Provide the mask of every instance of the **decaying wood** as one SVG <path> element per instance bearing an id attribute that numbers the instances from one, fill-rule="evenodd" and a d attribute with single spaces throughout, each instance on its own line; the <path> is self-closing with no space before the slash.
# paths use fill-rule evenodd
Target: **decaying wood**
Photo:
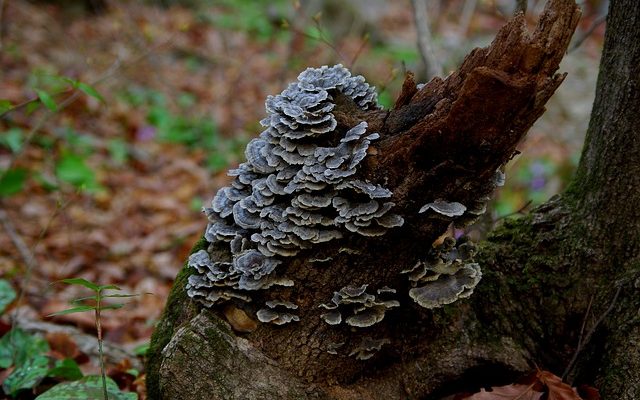
<path id="1" fill-rule="evenodd" d="M 178 277 L 164 316 L 154 336 L 148 367 L 148 390 L 152 398 L 178 399 L 313 398 L 352 399 L 420 398 L 444 389 L 443 385 L 461 377 L 467 371 L 487 365 L 499 366 L 505 374 L 530 369 L 530 350 L 505 332 L 487 332 L 482 316 L 474 307 L 483 302 L 475 296 L 434 312 L 421 308 L 408 297 L 408 280 L 399 272 L 414 264 L 446 229 L 449 222 L 417 214 L 421 205 L 439 198 L 467 203 L 486 191 L 495 172 L 515 154 L 516 147 L 536 119 L 544 112 L 544 105 L 565 76 L 556 72 L 581 14 L 572 0 L 550 0 L 534 32 L 530 35 L 520 14 L 503 27 L 490 47 L 472 51 L 458 70 L 445 79 L 435 78 L 418 91 L 410 73 L 394 108 L 389 111 L 359 112 L 346 99 L 339 99 L 334 113 L 340 127 L 350 127 L 365 119 L 372 131 L 380 132 L 381 139 L 373 145 L 360 174 L 392 190 L 398 213 L 405 218 L 405 225 L 377 239 L 351 238 L 313 250 L 314 258 L 331 258 L 330 262 L 310 264 L 308 252 L 286 265 L 286 275 L 296 281 L 295 287 L 266 292 L 256 303 L 275 298 L 298 303 L 301 322 L 279 327 L 263 324 L 238 340 L 225 328 L 222 313 L 199 310 L 184 296 L 185 271 Z M 344 286 L 365 284 L 378 288 L 384 285 L 399 289 L 401 307 L 388 313 L 380 323 L 356 332 L 347 326 L 330 326 L 323 322 L 317 304 L 329 302 L 334 291 Z M 371 360 L 361 361 L 346 355 L 337 356 L 326 352 L 333 342 L 351 348 L 365 336 L 389 339 L 390 344 Z M 254 374 L 248 385 L 232 384 L 242 374 Z M 241 305 L 249 315 L 255 315 L 258 305 Z M 263 393 L 278 393 L 277 397 L 264 397 Z M 260 373 L 261 367 L 268 368 L 269 374 Z M 284 384 L 290 391 L 281 391 Z"/>

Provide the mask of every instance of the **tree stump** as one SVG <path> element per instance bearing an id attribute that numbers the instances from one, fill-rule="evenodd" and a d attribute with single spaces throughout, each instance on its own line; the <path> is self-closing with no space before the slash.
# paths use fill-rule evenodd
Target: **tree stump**
<path id="1" fill-rule="evenodd" d="M 544 270 L 564 257 L 550 258 L 549 253 L 576 254 L 546 237 L 568 227 L 569 205 L 555 201 L 518 223 L 507 223 L 475 256 L 484 276 L 473 295 L 444 306 L 427 310 L 414 301 L 406 271 L 425 258 L 451 224 L 465 225 L 467 218 L 445 218 L 432 212 L 419 213 L 425 204 L 440 200 L 468 205 L 482 203 L 495 188 L 496 172 L 517 153 L 516 146 L 543 111 L 545 103 L 566 76 L 556 72 L 581 14 L 572 0 L 550 0 L 533 33 L 527 33 L 522 13 L 503 27 L 489 47 L 471 51 L 458 70 L 444 79 L 435 78 L 419 89 L 409 73 L 393 109 L 363 111 L 348 100 L 338 98 L 333 113 L 340 129 L 350 128 L 365 120 L 371 132 L 378 132 L 381 138 L 371 145 L 357 176 L 393 191 L 394 212 L 404 217 L 405 224 L 380 237 L 366 238 L 355 235 L 321 245 L 299 254 L 281 267 L 296 285 L 256 292 L 249 303 L 232 302 L 223 307 L 203 308 L 186 295 L 185 285 L 193 270 L 187 265 L 178 276 L 162 318 L 154 334 L 147 364 L 147 387 L 151 399 L 385 399 L 424 398 L 460 389 L 459 382 L 469 385 L 500 375 L 507 380 L 531 369 L 534 361 L 557 367 L 568 359 L 567 345 L 574 337 L 551 338 L 549 328 L 563 334 L 570 330 L 560 319 L 582 313 L 588 301 L 583 295 L 569 310 L 556 294 L 574 282 L 562 269 Z M 400 306 L 387 311 L 382 320 L 372 326 L 357 328 L 343 324 L 333 326 L 322 321 L 323 305 L 343 287 L 361 287 L 394 289 Z M 236 331 L 227 323 L 232 313 L 241 310 L 253 320 L 264 302 L 276 298 L 294 301 L 300 321 L 281 326 L 260 324 L 244 333 L 231 321 Z M 367 359 L 356 351 L 368 340 L 376 341 L 380 350 Z M 536 283 L 549 281 L 551 296 L 539 298 L 529 291 Z M 528 259 L 534 249 L 540 250 L 540 259 L 530 272 L 522 269 L 521 259 Z M 540 312 L 554 310 L 546 327 Z M 204 239 L 194 247 L 192 254 L 208 246 Z M 311 261 L 332 258 L 327 264 Z"/>

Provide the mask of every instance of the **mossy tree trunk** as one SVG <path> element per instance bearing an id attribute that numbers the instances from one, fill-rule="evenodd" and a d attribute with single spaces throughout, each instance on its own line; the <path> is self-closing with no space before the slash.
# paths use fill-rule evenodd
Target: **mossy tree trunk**
<path id="1" fill-rule="evenodd" d="M 580 168 L 569 190 L 520 219 L 507 221 L 481 244 L 476 260 L 483 268 L 483 278 L 472 297 L 435 310 L 423 310 L 406 295 L 408 288 L 398 271 L 412 265 L 449 224 L 416 214 L 420 205 L 437 198 L 470 200 L 486 187 L 495 169 L 509 160 L 522 136 L 544 110 L 544 104 L 564 77 L 555 73 L 580 15 L 572 0 L 551 0 L 533 36 L 525 33 L 522 17 L 517 17 L 501 30 L 491 48 L 474 50 L 457 71 L 443 81 L 436 78 L 418 92 L 410 76 L 393 111 L 358 113 L 349 103 L 338 104 L 335 114 L 340 124 L 348 127 L 364 119 L 382 135 L 374 157 L 369 157 L 360 174 L 375 182 L 385 182 L 407 223 L 401 228 L 375 240 L 350 239 L 346 244 L 318 249 L 317 255 L 337 254 L 330 265 L 311 265 L 305 257 L 298 257 L 288 268 L 297 285 L 284 293 L 300 305 L 301 322 L 281 327 L 262 325 L 248 334 L 233 333 L 220 310 L 201 309 L 187 298 L 184 287 L 190 271 L 186 267 L 178 276 L 163 317 L 154 334 L 148 360 L 147 385 L 152 399 L 377 399 L 434 398 L 479 384 L 505 383 L 537 365 L 561 374 L 570 363 L 569 380 L 598 384 L 605 399 L 640 399 L 640 279 L 640 99 L 638 84 L 640 77 L 640 4 L 635 0 L 612 0 L 595 103 Z M 400 309 L 389 313 L 381 323 L 357 332 L 328 326 L 320 321 L 317 304 L 325 302 L 341 286 L 367 283 L 377 287 L 389 283 L 404 293 Z M 369 361 L 327 354 L 327 343 L 343 341 L 349 345 L 365 335 L 388 338 L 391 343 Z M 367 249 L 359 255 L 338 252 L 343 247 Z M 250 316 L 256 311 L 248 305 L 245 309 Z M 201 241 L 194 252 L 206 245 Z"/>

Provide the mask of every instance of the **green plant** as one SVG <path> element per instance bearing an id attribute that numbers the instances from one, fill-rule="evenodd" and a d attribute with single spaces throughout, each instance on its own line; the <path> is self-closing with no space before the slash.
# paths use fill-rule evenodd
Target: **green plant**
<path id="1" fill-rule="evenodd" d="M 9 100 L 0 99 L 0 118 L 11 112 L 24 108 L 28 114 L 36 110 L 42 105 L 49 111 L 26 135 L 20 128 L 12 127 L 9 120 L 10 128 L 0 136 L 0 146 L 9 149 L 13 155 L 7 168 L 0 170 L 0 197 L 8 197 L 21 192 L 31 172 L 25 168 L 15 167 L 14 163 L 31 140 L 40 140 L 37 132 L 48 117 L 66 107 L 79 92 L 103 102 L 104 98 L 94 87 L 86 83 L 68 77 L 37 71 L 31 73 L 28 80 L 28 84 L 36 94 L 34 98 L 19 104 L 12 104 Z M 90 144 L 85 136 L 80 135 L 67 128 L 62 136 L 67 139 L 71 147 L 81 148 L 83 154 L 77 154 L 64 150 L 56 166 L 56 174 L 60 181 L 69 183 L 77 188 L 90 192 L 96 192 L 101 188 L 96 181 L 94 171 L 85 164 L 86 150 Z M 59 104 L 55 99 L 66 94 L 71 95 Z M 58 185 L 47 185 L 46 189 L 58 188 Z M 36 172 L 36 178 L 43 175 Z"/>
<path id="2" fill-rule="evenodd" d="M 287 37 L 287 33 L 278 26 L 281 19 L 279 16 L 284 16 L 290 3 L 288 0 L 278 0 L 267 2 L 259 2 L 248 0 L 218 0 L 215 5 L 220 8 L 215 14 L 202 12 L 199 16 L 201 20 L 209 23 L 217 28 L 221 28 L 248 33 L 254 38 L 263 43 L 273 40 L 281 40 Z"/>
<path id="3" fill-rule="evenodd" d="M 96 376 L 86 376 L 76 381 L 61 383 L 53 387 L 36 398 L 36 400 L 67 400 L 72 399 L 85 400 L 96 399 L 103 395 L 113 400 L 137 400 L 137 394 L 128 392 L 122 392 L 114 381 L 107 377 L 106 379 Z"/>
<path id="4" fill-rule="evenodd" d="M 247 137 L 237 136 L 228 138 L 221 135 L 214 120 L 207 116 L 190 115 L 190 109 L 195 101 L 192 95 L 188 93 L 182 93 L 177 96 L 177 103 L 180 112 L 175 112 L 169 107 L 167 99 L 163 94 L 156 91 L 137 87 L 133 87 L 119 94 L 120 99 L 133 106 L 147 108 L 146 120 L 153 135 L 160 142 L 180 144 L 191 150 L 204 150 L 208 155 L 205 162 L 208 169 L 214 172 L 225 170 L 231 164 L 238 161 L 241 157 L 247 141 Z M 126 156 L 125 149 L 111 146 L 112 154 L 120 158 Z"/>
<path id="5" fill-rule="evenodd" d="M 40 335 L 27 333 L 19 327 L 14 327 L 0 339 L 0 367 L 5 369 L 13 367 L 12 371 L 7 375 L 2 384 L 2 388 L 5 394 L 15 397 L 21 390 L 34 388 L 42 379 L 49 377 L 70 380 L 80 379 L 82 374 L 76 362 L 70 359 L 54 360 L 48 355 L 49 345 Z M 0 315 L 4 312 L 9 304 L 15 300 L 16 292 L 7 280 L 0 280 Z"/>
<path id="6" fill-rule="evenodd" d="M 0 315 L 3 313 L 8 305 L 15 300 L 16 296 L 16 292 L 8 281 L 4 279 L 0 279 Z"/>
<path id="7" fill-rule="evenodd" d="M 106 304 L 104 300 L 115 298 L 128 298 L 138 296 L 137 294 L 123 294 L 119 293 L 105 294 L 106 291 L 118 291 L 122 289 L 115 285 L 100 285 L 82 278 L 71 278 L 60 281 L 67 284 L 82 286 L 92 291 L 94 295 L 74 299 L 70 302 L 74 307 L 50 314 L 49 316 L 63 315 L 90 311 L 94 312 L 96 329 L 98 342 L 99 360 L 101 372 L 102 392 L 104 400 L 109 400 L 109 393 L 114 391 L 113 385 L 106 376 L 103 347 L 103 338 L 101 320 L 101 313 L 104 311 L 122 308 L 126 303 L 114 303 Z M 63 389 L 54 387 L 54 394 L 59 392 L 64 393 L 69 390 L 76 390 L 81 387 L 92 388 L 95 386 L 95 380 L 89 379 L 77 385 L 66 385 Z M 44 397 L 40 396 L 39 399 L 50 399 L 57 398 L 56 397 L 48 397 Z M 115 397 L 119 399 L 124 397 Z"/>

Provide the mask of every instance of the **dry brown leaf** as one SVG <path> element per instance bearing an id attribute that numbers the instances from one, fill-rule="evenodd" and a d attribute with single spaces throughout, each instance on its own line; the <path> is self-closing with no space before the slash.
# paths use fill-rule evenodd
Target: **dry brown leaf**
<path id="1" fill-rule="evenodd" d="M 246 333 L 253 332 L 257 327 L 257 323 L 246 314 L 243 310 L 231 305 L 224 308 L 224 314 L 227 320 L 236 332 Z"/>
<path id="2" fill-rule="evenodd" d="M 533 385 L 513 384 L 499 387 L 493 387 L 492 391 L 488 392 L 483 389 L 479 392 L 467 398 L 469 400 L 540 400 L 543 394 L 544 393 L 533 390 Z"/>
<path id="3" fill-rule="evenodd" d="M 601 396 L 600 395 L 599 390 L 591 386 L 583 384 L 578 387 L 578 393 L 586 400 L 601 400 Z"/>
<path id="4" fill-rule="evenodd" d="M 572 387 L 563 382 L 561 378 L 548 371 L 538 371 L 536 377 L 548 388 L 548 400 L 583 400 Z"/>
<path id="5" fill-rule="evenodd" d="M 79 349 L 74 339 L 69 334 L 62 332 L 50 332 L 46 334 L 46 339 L 49 344 L 51 354 L 58 359 L 63 359 L 67 358 L 76 360 L 84 355 Z"/>

